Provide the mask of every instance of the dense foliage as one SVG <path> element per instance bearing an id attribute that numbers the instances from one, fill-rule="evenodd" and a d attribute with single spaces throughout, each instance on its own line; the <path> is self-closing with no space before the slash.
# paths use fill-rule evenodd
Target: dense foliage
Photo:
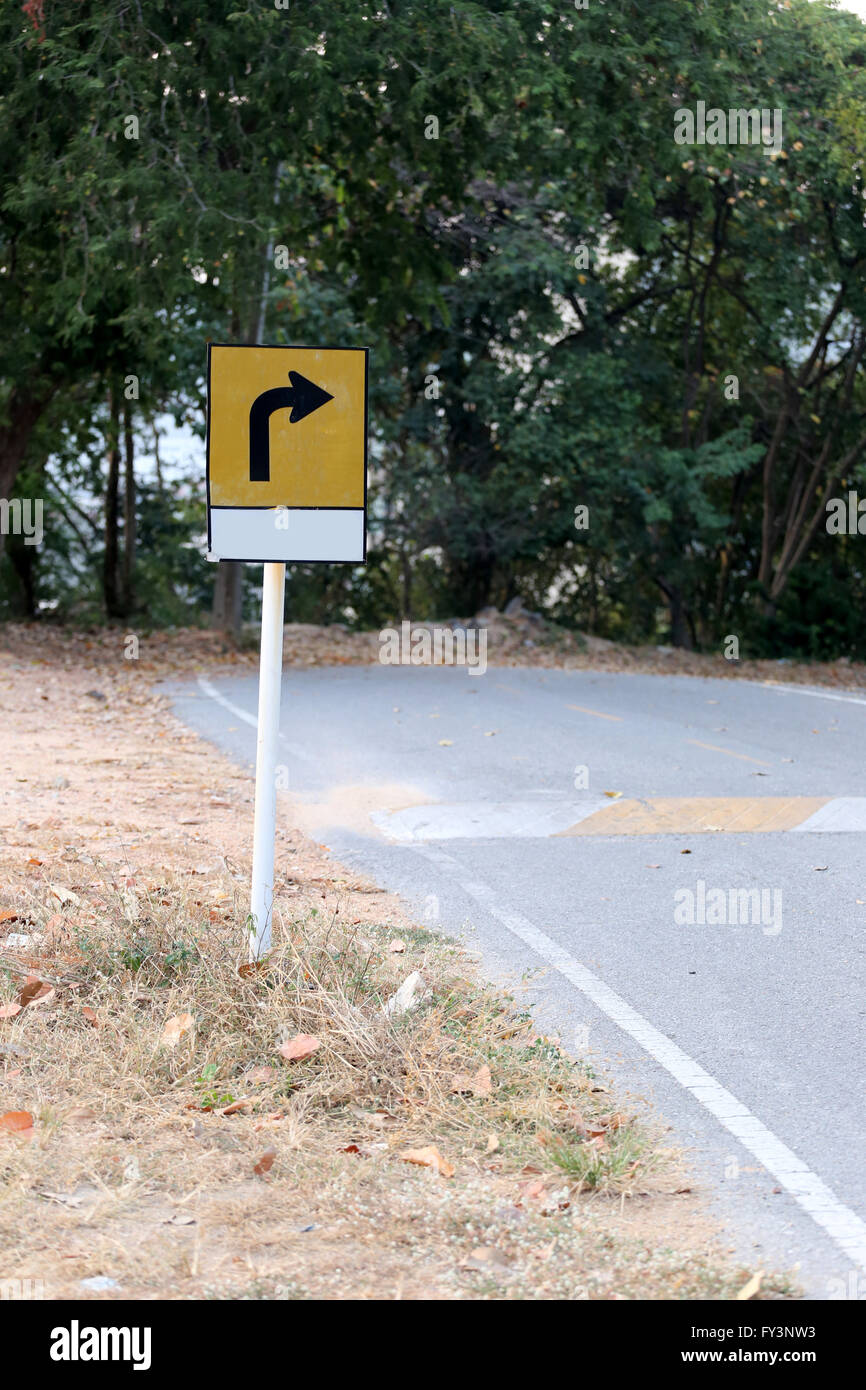
<path id="1" fill-rule="evenodd" d="M 824 0 L 589 0 L 584 9 L 568 0 L 245 0 L 33 0 L 0 8 L 0 498 L 44 500 L 44 540 L 35 546 L 6 523 L 0 567 L 0 611 L 148 623 L 204 621 L 216 573 L 202 558 L 205 341 L 369 344 L 371 353 L 371 529 L 368 567 L 294 567 L 289 616 L 378 626 L 399 617 L 464 616 L 517 595 L 562 623 L 614 637 L 717 649 L 734 632 L 752 654 L 866 655 L 862 536 L 830 531 L 827 501 L 866 493 L 866 178 L 866 25 Z M 771 125 L 727 143 L 679 143 L 677 113 L 762 109 Z M 200 440 L 188 462 L 152 463 L 181 426 Z M 258 570 L 244 572 L 251 617 Z"/>

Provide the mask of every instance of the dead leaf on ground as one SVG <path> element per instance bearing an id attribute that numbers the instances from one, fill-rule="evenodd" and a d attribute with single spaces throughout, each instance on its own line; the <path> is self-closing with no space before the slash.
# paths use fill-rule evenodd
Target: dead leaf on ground
<path id="1" fill-rule="evenodd" d="M 0 1007 L 0 1019 L 7 1019 L 15 1017 L 22 1009 L 22 1005 L 16 1002 L 12 1002 Z"/>
<path id="2" fill-rule="evenodd" d="M 14 1134 L 21 1138 L 28 1140 L 34 1138 L 33 1117 L 28 1111 L 11 1111 L 0 1114 L 0 1131 L 10 1134 Z"/>
<path id="3" fill-rule="evenodd" d="M 89 1006 L 84 1006 L 82 1009 L 82 1015 L 87 1023 L 93 1027 L 98 1028 L 100 1025 L 98 1017 L 94 1010 Z"/>
<path id="4" fill-rule="evenodd" d="M 316 1035 L 298 1034 L 280 1047 L 279 1054 L 283 1059 L 291 1063 L 309 1059 L 318 1049 L 322 1043 Z"/>
<path id="5" fill-rule="evenodd" d="M 284 1111 L 271 1111 L 253 1123 L 253 1129 L 256 1131 L 266 1128 L 272 1128 L 282 1123 L 287 1117 Z"/>
<path id="6" fill-rule="evenodd" d="M 398 1155 L 402 1160 L 419 1166 L 429 1167 L 433 1169 L 441 1176 L 448 1178 L 453 1177 L 456 1171 L 453 1165 L 444 1158 L 435 1145 L 419 1149 L 412 1149 L 403 1151 Z"/>
<path id="7" fill-rule="evenodd" d="M 275 1160 L 276 1152 L 275 1148 L 270 1148 L 262 1154 L 254 1166 L 253 1171 L 255 1175 L 262 1177 L 268 1173 L 271 1169 Z"/>
<path id="8" fill-rule="evenodd" d="M 492 1079 L 489 1064 L 483 1064 L 473 1076 L 463 1073 L 456 1074 L 451 1089 L 451 1094 L 470 1094 L 477 1097 L 488 1097 L 492 1091 Z"/>
<path id="9" fill-rule="evenodd" d="M 55 989 L 37 976 L 29 975 L 19 993 L 18 1001 L 22 1008 L 36 1004 L 42 1005 L 49 1002 L 55 996 Z"/>
<path id="10" fill-rule="evenodd" d="M 470 1252 L 469 1256 L 460 1262 L 460 1268 L 487 1273 L 507 1273 L 511 1271 L 512 1267 L 504 1252 L 497 1247 L 478 1247 Z"/>
<path id="11" fill-rule="evenodd" d="M 86 1200 L 95 1198 L 98 1194 L 95 1189 L 83 1186 L 74 1192 L 69 1193 L 46 1190 L 40 1191 L 39 1195 L 44 1199 L 55 1202 L 60 1205 L 72 1208 L 80 1208 Z"/>
<path id="12" fill-rule="evenodd" d="M 605 1121 L 598 1119 L 586 1120 L 579 1111 L 570 1111 L 566 1118 L 571 1129 L 582 1139 L 589 1140 L 603 1138 L 607 1131 L 607 1125 Z"/>
<path id="13" fill-rule="evenodd" d="M 529 1183 L 523 1184 L 518 1191 L 518 1195 L 515 1205 L 520 1206 L 525 1202 L 535 1200 L 545 1195 L 545 1183 L 543 1179 L 537 1179 Z"/>
<path id="14" fill-rule="evenodd" d="M 747 1301 L 753 1298 L 757 1294 L 760 1289 L 765 1272 L 761 1270 L 751 1277 L 743 1287 L 739 1290 L 735 1296 L 735 1301 Z"/>
<path id="15" fill-rule="evenodd" d="M 171 1048 L 175 1048 L 183 1036 L 193 1028 L 194 1024 L 193 1014 L 187 1012 L 174 1016 L 167 1020 L 164 1026 L 160 1041 L 161 1045 Z"/>
<path id="16" fill-rule="evenodd" d="M 232 1102 L 214 1112 L 215 1114 L 226 1117 L 242 1112 L 250 1108 L 252 1104 L 256 1103 L 255 1098 L 244 1097 Z"/>
<path id="17" fill-rule="evenodd" d="M 252 1067 L 246 1074 L 244 1078 L 248 1083 L 257 1084 L 263 1084 L 274 1079 L 277 1073 L 275 1068 L 265 1065 Z"/>
<path id="18" fill-rule="evenodd" d="M 532 1256 L 542 1262 L 547 1262 L 553 1254 L 556 1247 L 556 1240 L 551 1240 L 550 1242 L 534 1248 L 531 1252 Z"/>
<path id="19" fill-rule="evenodd" d="M 49 884 L 49 889 L 50 893 L 59 900 L 62 906 L 69 905 L 75 906 L 80 905 L 81 900 L 78 895 L 71 890 L 60 885 Z"/>
<path id="20" fill-rule="evenodd" d="M 629 1123 L 629 1117 L 621 1112 L 616 1112 L 608 1116 L 605 1116 L 603 1121 L 608 1130 L 617 1130 L 625 1126 Z"/>

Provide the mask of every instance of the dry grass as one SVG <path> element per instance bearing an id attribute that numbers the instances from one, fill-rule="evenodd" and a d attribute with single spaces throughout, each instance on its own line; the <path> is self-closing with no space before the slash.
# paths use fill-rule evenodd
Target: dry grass
<path id="1" fill-rule="evenodd" d="M 746 652 L 740 661 L 727 660 L 722 653 L 696 653 L 670 647 L 617 643 L 566 629 L 523 610 L 509 616 L 494 610 L 483 610 L 488 616 L 443 621 L 480 626 L 487 633 L 487 660 L 491 667 L 580 670 L 754 680 L 761 682 L 816 685 L 842 689 L 866 689 L 866 665 L 843 658 L 831 662 L 753 659 Z M 127 630 L 107 628 L 84 630 L 41 623 L 19 623 L 0 626 L 0 647 L 16 658 L 86 669 L 115 677 L 132 663 L 122 660 Z M 138 632 L 140 643 L 136 671 L 154 678 L 169 677 L 207 670 L 256 671 L 258 662 L 257 635 L 252 624 L 237 647 L 210 630 L 196 628 Z M 321 626 L 288 622 L 284 630 L 284 665 L 289 668 L 378 663 L 380 647 L 378 631 L 352 631 L 340 624 Z M 412 630 L 432 629 L 435 624 L 412 623 Z"/>
<path id="2" fill-rule="evenodd" d="M 28 976 L 45 979 L 47 992 L 0 1025 L 4 1110 L 30 1112 L 34 1132 L 0 1140 L 0 1236 L 10 1277 L 44 1278 L 50 1297 L 81 1296 L 80 1279 L 106 1274 L 126 1297 L 731 1297 L 747 1275 L 726 1263 L 705 1236 L 685 1246 L 622 1218 L 625 1205 L 662 1206 L 666 1225 L 681 1176 L 650 1127 L 617 1110 L 606 1084 L 534 1031 L 516 1002 L 478 980 L 461 950 L 422 929 L 402 931 L 403 952 L 392 951 L 393 930 L 313 910 L 300 922 L 280 903 L 273 952 L 260 967 L 245 965 L 244 900 L 231 879 L 195 898 L 186 878 L 106 880 L 103 866 L 78 860 L 59 881 L 33 883 L 21 902 L 14 945 L 0 956 L 1 1003 L 19 1001 Z M 418 1004 L 401 1018 L 387 1018 L 383 1005 L 412 969 L 426 982 Z M 287 1064 L 278 1049 L 298 1033 L 316 1035 L 321 1045 L 307 1060 Z M 409 1166 L 402 1154 L 433 1145 L 455 1175 Z M 174 1045 L 166 1039 L 166 1023 L 188 1015 L 188 1027 Z M 787 1286 L 777 1280 L 766 1291 L 779 1297 Z M 406 1263 L 417 1245 L 423 1267 Z"/>
<path id="3" fill-rule="evenodd" d="M 275 1136 L 278 1151 L 296 1149 L 325 1157 L 349 1145 L 391 1156 L 435 1141 L 450 1161 L 477 1167 L 486 1161 L 490 1135 L 497 1136 L 495 1167 L 518 1171 L 529 1162 L 561 1168 L 575 1190 L 632 1191 L 642 1186 L 659 1158 L 628 1117 L 614 1112 L 606 1087 L 532 1030 L 530 1020 L 513 1001 L 477 979 L 460 950 L 421 930 L 403 933 L 403 951 L 394 952 L 391 928 L 362 927 L 316 912 L 297 923 L 278 908 L 275 948 L 258 967 L 245 965 L 244 906 L 237 889 L 211 888 L 208 900 L 194 899 L 182 882 L 109 884 L 94 875 L 84 889 L 77 877 L 73 901 L 57 913 L 59 885 L 33 889 L 23 915 L 28 945 L 2 955 L 2 1004 L 14 1004 L 28 972 L 57 981 L 52 995 L 35 1000 L 5 1022 L 1 1045 L 22 1062 L 6 1076 L 4 1108 L 31 1110 L 49 1163 L 72 1183 L 86 1176 L 73 1159 L 74 1142 L 55 1150 L 67 1106 L 77 1108 L 84 1097 L 96 1120 L 117 1128 L 172 1115 L 179 1123 L 236 1104 L 240 1110 L 218 1120 L 254 1146 L 262 1129 Z M 403 978 L 417 970 L 426 984 L 414 1009 L 391 1019 L 383 1007 Z M 321 1044 L 310 1060 L 287 1064 L 279 1047 L 297 1034 L 314 1034 Z M 166 1021 L 188 1014 L 192 1023 L 177 1043 L 164 1041 Z M 3 1162 L 32 1167 L 29 1149 Z"/>

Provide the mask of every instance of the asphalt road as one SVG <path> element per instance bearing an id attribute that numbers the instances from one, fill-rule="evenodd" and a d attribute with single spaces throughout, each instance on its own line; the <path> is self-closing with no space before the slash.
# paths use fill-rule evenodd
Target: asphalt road
<path id="1" fill-rule="evenodd" d="M 540 1025 L 614 1074 L 620 1090 L 652 1101 L 689 1156 L 739 1256 L 752 1268 L 799 1266 L 801 1282 L 814 1297 L 866 1297 L 866 1120 L 863 1041 L 866 1018 L 866 774 L 866 695 L 783 689 L 744 682 L 577 672 L 382 667 L 292 670 L 283 681 L 281 747 L 292 795 L 336 855 L 404 896 L 423 920 L 472 943 L 491 977 L 512 981 L 535 971 L 528 988 Z M 179 716 L 242 763 L 254 762 L 256 680 L 222 679 L 170 687 Z"/>

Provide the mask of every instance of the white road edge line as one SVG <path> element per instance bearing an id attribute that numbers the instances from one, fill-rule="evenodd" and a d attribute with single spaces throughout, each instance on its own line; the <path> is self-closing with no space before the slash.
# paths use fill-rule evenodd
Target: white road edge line
<path id="1" fill-rule="evenodd" d="M 842 702 L 866 705 L 866 697 L 848 696 L 814 689 L 777 685 L 771 682 L 763 682 L 762 686 L 777 693 L 802 695 Z"/>
<path id="2" fill-rule="evenodd" d="M 199 676 L 196 681 L 203 693 L 233 715 L 257 730 L 257 716 L 248 712 L 222 695 L 206 677 Z M 307 753 L 299 746 L 291 742 L 280 732 L 278 736 L 280 741 L 289 753 L 297 760 L 307 765 L 312 765 L 312 761 Z"/>
<path id="3" fill-rule="evenodd" d="M 409 849 L 452 874 L 470 897 L 578 989 L 659 1064 L 712 1115 L 774 1176 L 780 1185 L 852 1261 L 866 1271 L 866 1222 L 837 1198 L 828 1186 L 735 1096 L 601 980 L 523 916 L 497 907 L 493 891 L 487 884 L 462 878 L 459 862 L 438 849 L 413 844 Z"/>

